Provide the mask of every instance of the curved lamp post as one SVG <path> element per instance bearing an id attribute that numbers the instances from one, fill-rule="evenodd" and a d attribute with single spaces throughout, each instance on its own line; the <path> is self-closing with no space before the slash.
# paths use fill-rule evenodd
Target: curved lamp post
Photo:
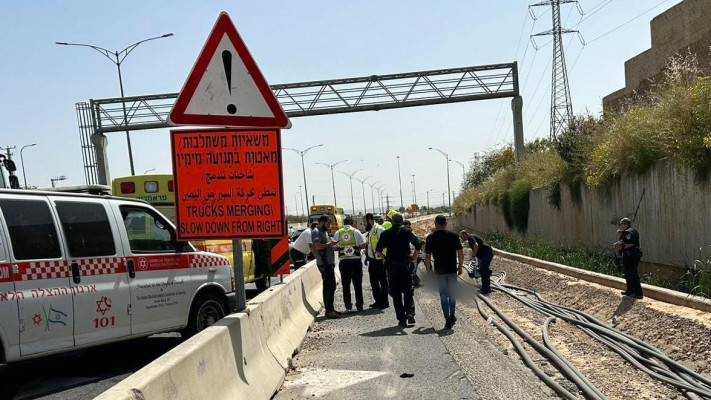
<path id="1" fill-rule="evenodd" d="M 27 185 L 25 169 L 24 164 L 23 153 L 22 153 L 25 148 L 28 147 L 36 146 L 37 144 L 38 143 L 34 143 L 26 145 L 25 145 L 21 147 L 20 153 L 22 170 L 24 183 L 24 189 L 28 189 Z"/>
<path id="2" fill-rule="evenodd" d="M 335 167 L 340 164 L 349 161 L 347 160 L 342 160 L 332 164 L 330 164 L 318 162 L 317 164 L 320 164 L 328 167 L 331 171 L 332 178 L 332 182 L 334 201 L 334 208 L 337 207 L 336 195 L 335 184 L 334 172 L 333 172 Z"/>
<path id="3" fill-rule="evenodd" d="M 451 210 L 451 194 L 450 181 L 449 162 L 450 160 L 448 154 L 441 150 L 436 148 L 430 147 L 428 148 L 431 150 L 435 150 L 439 152 L 444 156 L 446 160 L 447 182 L 447 186 L 448 202 L 450 210 Z"/>
<path id="4" fill-rule="evenodd" d="M 124 91 L 122 82 L 121 65 L 130 52 L 134 50 L 139 45 L 145 42 L 168 37 L 173 36 L 173 33 L 166 33 L 166 34 L 142 40 L 132 44 L 120 51 L 111 51 L 101 47 L 89 44 L 62 42 L 54 42 L 58 45 L 87 47 L 91 48 L 107 57 L 109 60 L 117 66 L 120 89 L 124 118 L 124 123 L 126 126 L 126 134 L 129 157 L 130 167 L 132 176 L 135 175 L 134 165 L 130 138 L 130 134 L 128 128 L 128 120 L 126 107 L 124 99 Z"/>
<path id="5" fill-rule="evenodd" d="M 306 184 L 306 179 L 304 159 L 304 155 L 311 149 L 323 146 L 323 144 L 318 144 L 302 150 L 287 147 L 283 147 L 283 149 L 294 151 L 295 153 L 299 154 L 301 158 L 302 168 L 304 187 L 306 202 L 306 212 L 308 213 L 309 209 L 308 196 L 308 192 Z"/>

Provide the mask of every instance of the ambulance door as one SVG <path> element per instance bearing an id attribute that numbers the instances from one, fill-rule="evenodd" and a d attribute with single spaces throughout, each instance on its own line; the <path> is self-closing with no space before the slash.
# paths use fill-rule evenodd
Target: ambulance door
<path id="1" fill-rule="evenodd" d="M 65 239 L 67 258 L 72 271 L 71 290 L 74 297 L 74 336 L 76 346 L 106 341 L 131 335 L 131 319 L 129 306 L 130 296 L 128 277 L 116 223 L 111 223 L 109 216 L 114 219 L 107 199 L 52 197 L 53 201 Z"/>
<path id="2" fill-rule="evenodd" d="M 71 270 L 62 252 L 62 245 L 54 216 L 47 198 L 39 196 L 24 196 L 7 194 L 0 197 L 0 208 L 4 222 L 4 226 L 10 239 L 10 266 L 14 270 L 15 292 L 11 300 L 17 300 L 20 342 L 20 355 L 24 356 L 73 347 L 74 314 L 70 286 Z"/>
<path id="3" fill-rule="evenodd" d="M 174 228 L 166 218 L 154 209 L 131 202 L 113 202 L 114 214 L 121 218 L 122 242 L 127 261 L 131 294 L 132 322 L 132 334 L 140 334 L 179 328 L 187 322 L 191 298 L 195 288 L 190 276 L 189 267 L 189 253 L 179 253 L 176 248 Z"/>
<path id="4" fill-rule="evenodd" d="M 5 356 L 8 360 L 15 356 L 19 355 L 19 320 L 16 296 L 15 297 L 14 275 L 12 266 L 9 260 L 9 246 L 2 223 L 0 223 L 0 351 L 4 351 Z"/>

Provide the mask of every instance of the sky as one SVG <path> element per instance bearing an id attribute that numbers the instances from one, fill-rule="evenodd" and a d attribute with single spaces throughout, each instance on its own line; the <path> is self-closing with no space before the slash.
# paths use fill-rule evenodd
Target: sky
<path id="1" fill-rule="evenodd" d="M 91 44 L 118 51 L 135 42 L 171 32 L 174 36 L 141 44 L 126 58 L 121 68 L 126 96 L 174 93 L 181 88 L 220 12 L 227 11 L 269 84 L 274 84 L 420 71 L 517 61 L 524 107 L 524 140 L 548 137 L 552 48 L 550 37 L 536 38 L 534 47 L 528 35 L 551 29 L 551 7 L 534 7 L 529 13 L 530 0 L 452 0 L 436 3 L 417 0 L 362 0 L 357 2 L 262 0 L 141 1 L 5 0 L 0 3 L 0 114 L 0 147 L 17 146 L 13 151 L 23 185 L 22 160 L 28 186 L 49 187 L 51 177 L 67 176 L 56 185 L 80 185 L 85 183 L 75 103 L 120 96 L 116 65 L 90 48 L 54 45 L 56 41 Z M 292 118 L 293 127 L 282 132 L 282 146 L 301 149 L 322 143 L 304 156 L 310 204 L 333 204 L 331 170 L 320 164 L 348 160 L 335 169 L 348 173 L 361 169 L 355 176 L 383 186 L 392 207 L 400 206 L 399 157 L 403 204 L 442 205 L 447 191 L 446 157 L 428 147 L 440 149 L 467 166 L 474 156 L 514 142 L 509 98 L 462 103 L 336 115 Z M 681 0 L 579 0 L 582 16 L 574 4 L 561 5 L 563 25 L 581 33 L 564 35 L 564 44 L 574 113 L 600 114 L 602 97 L 624 86 L 624 62 L 650 47 L 649 20 Z M 168 129 L 132 131 L 131 138 L 136 173 L 172 173 Z M 300 157 L 292 151 L 283 151 L 285 205 L 289 214 L 303 213 L 303 180 Z M 371 188 L 353 179 L 353 202 L 347 175 L 335 172 L 336 204 L 350 212 L 354 202 L 356 213 L 363 211 L 363 195 L 371 212 Z M 130 175 L 125 133 L 108 133 L 108 157 L 111 178 Z M 454 161 L 450 165 L 451 190 L 459 194 L 463 168 Z"/>

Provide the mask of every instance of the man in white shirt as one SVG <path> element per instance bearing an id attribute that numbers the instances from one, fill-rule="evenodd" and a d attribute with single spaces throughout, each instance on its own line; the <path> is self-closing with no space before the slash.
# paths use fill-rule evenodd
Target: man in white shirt
<path id="1" fill-rule="evenodd" d="M 297 269 L 304 265 L 313 258 L 311 251 L 312 242 L 311 231 L 318 224 L 312 223 L 311 227 L 304 230 L 293 244 L 290 250 L 290 254 L 291 258 L 294 263 L 294 268 Z"/>
<path id="2" fill-rule="evenodd" d="M 362 289 L 363 269 L 361 254 L 361 250 L 365 248 L 365 239 L 360 231 L 352 226 L 353 222 L 353 218 L 349 216 L 344 219 L 344 227 L 335 233 L 333 240 L 338 243 L 339 263 L 339 267 L 343 288 L 343 299 L 346 310 L 352 310 L 351 294 L 350 287 L 352 281 L 356 299 L 355 304 L 358 311 L 363 311 L 363 293 Z"/>

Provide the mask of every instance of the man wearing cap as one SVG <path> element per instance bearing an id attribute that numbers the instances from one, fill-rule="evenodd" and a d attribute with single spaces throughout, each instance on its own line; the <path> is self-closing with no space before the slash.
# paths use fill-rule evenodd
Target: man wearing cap
<path id="1" fill-rule="evenodd" d="M 318 219 L 318 225 L 312 232 L 311 236 L 313 248 L 313 253 L 323 280 L 323 288 L 322 292 L 325 311 L 325 316 L 330 319 L 339 318 L 341 313 L 336 311 L 334 307 L 334 297 L 336 288 L 335 269 L 335 257 L 334 248 L 338 244 L 329 237 L 330 221 L 328 215 L 321 215 Z"/>
<path id="2" fill-rule="evenodd" d="M 392 221 L 391 220 L 394 215 L 394 214 L 398 213 L 394 210 L 389 210 L 386 214 L 385 221 L 382 226 L 386 229 L 386 230 L 391 228 L 393 225 Z"/>
<path id="3" fill-rule="evenodd" d="M 627 289 L 621 293 L 624 295 L 640 299 L 644 298 L 638 271 L 638 266 L 642 255 L 639 234 L 637 230 L 631 227 L 631 222 L 629 218 L 622 218 L 616 232 L 619 240 L 614 245 L 614 249 L 619 252 L 622 258 Z"/>
<path id="4" fill-rule="evenodd" d="M 353 222 L 353 218 L 349 216 L 344 219 L 344 227 L 335 233 L 333 239 L 338 243 L 339 259 L 339 270 L 341 274 L 342 287 L 343 291 L 343 298 L 346 310 L 351 311 L 352 309 L 351 293 L 350 288 L 352 281 L 355 294 L 355 304 L 358 311 L 362 311 L 364 302 L 362 289 L 363 269 L 361 257 L 361 250 L 365 248 L 365 240 L 360 231 L 352 226 Z"/>
<path id="5" fill-rule="evenodd" d="M 390 292 L 398 321 L 400 326 L 414 325 L 415 321 L 413 312 L 414 308 L 413 290 L 409 267 L 412 260 L 417 258 L 421 247 L 419 239 L 415 236 L 409 228 L 403 226 L 403 216 L 399 213 L 395 213 L 391 219 L 393 226 L 382 233 L 376 247 L 376 254 L 385 258 L 385 264 L 387 268 Z M 410 253 L 410 243 L 416 249 L 411 257 Z M 386 256 L 382 253 L 387 250 Z"/>

